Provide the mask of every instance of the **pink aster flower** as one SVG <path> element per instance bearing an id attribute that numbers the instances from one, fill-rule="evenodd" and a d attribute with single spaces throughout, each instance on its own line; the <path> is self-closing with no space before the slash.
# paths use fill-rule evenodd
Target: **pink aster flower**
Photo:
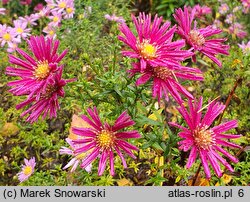
<path id="1" fill-rule="evenodd" d="M 195 17 L 198 17 L 199 18 L 205 15 L 213 13 L 212 12 L 212 11 L 210 7 L 206 6 L 201 6 L 198 4 L 194 6 L 193 9 L 195 9 Z"/>
<path id="2" fill-rule="evenodd" d="M 32 15 L 28 16 L 27 15 L 23 17 L 19 17 L 18 20 L 19 20 L 23 23 L 28 23 L 26 24 L 33 26 L 38 24 L 36 22 L 39 18 L 40 17 L 36 14 L 30 14 Z"/>
<path id="3" fill-rule="evenodd" d="M 0 8 L 0 15 L 5 15 L 6 9 L 4 8 Z"/>
<path id="4" fill-rule="evenodd" d="M 113 175 L 115 174 L 114 169 L 114 152 L 116 152 L 121 159 L 125 169 L 127 167 L 125 159 L 121 150 L 122 150 L 132 158 L 136 158 L 132 151 L 133 150 L 137 150 L 139 149 L 125 140 L 132 138 L 140 138 L 140 134 L 136 131 L 119 131 L 122 129 L 134 125 L 134 123 L 126 112 L 124 112 L 118 117 L 113 126 L 111 126 L 107 123 L 102 124 L 100 119 L 96 108 L 93 109 L 95 110 L 87 109 L 87 111 L 91 119 L 84 115 L 81 116 L 83 120 L 89 124 L 93 128 L 81 128 L 73 127 L 72 131 L 75 134 L 82 137 L 82 139 L 74 140 L 73 143 L 76 147 L 79 143 L 80 144 L 84 143 L 85 145 L 73 151 L 77 156 L 90 150 L 92 151 L 88 154 L 81 164 L 81 168 L 86 168 L 89 164 L 97 158 L 100 158 L 99 162 L 98 175 L 102 175 L 105 169 L 107 160 L 109 159 L 110 165 L 110 174 Z"/>
<path id="5" fill-rule="evenodd" d="M 59 41 L 50 39 L 45 40 L 44 36 L 32 36 L 28 42 L 29 48 L 32 52 L 34 56 L 33 57 L 28 54 L 22 50 L 18 48 L 16 49 L 18 53 L 23 57 L 19 58 L 13 55 L 9 55 L 9 62 L 16 66 L 14 67 L 6 67 L 6 75 L 21 77 L 19 80 L 12 81 L 7 84 L 13 88 L 9 91 L 17 96 L 29 94 L 29 97 L 33 97 L 33 95 L 37 95 L 37 101 L 39 99 L 43 90 L 47 88 L 48 82 L 47 78 L 53 73 L 58 70 L 57 64 L 61 61 L 66 54 L 68 50 L 64 50 L 59 56 L 57 52 L 59 45 Z"/>
<path id="6" fill-rule="evenodd" d="M 60 13 L 54 12 L 53 11 L 52 16 L 47 17 L 52 21 L 48 24 L 48 26 L 52 26 L 57 27 L 60 25 L 62 18 L 62 14 Z"/>
<path id="7" fill-rule="evenodd" d="M 20 43 L 21 41 L 20 37 L 17 37 L 17 35 L 15 31 L 12 27 L 9 27 L 5 24 L 0 27 L 0 30 L 1 28 L 0 35 L 1 47 L 2 47 L 7 43 L 9 47 L 12 43 Z"/>
<path id="8" fill-rule="evenodd" d="M 145 83 L 151 79 L 153 80 L 152 90 L 153 96 L 154 98 L 158 96 L 158 102 L 160 102 L 160 100 L 163 96 L 168 102 L 168 94 L 169 92 L 178 103 L 183 103 L 182 99 L 179 93 L 180 93 L 184 95 L 188 98 L 193 99 L 193 96 L 178 82 L 178 78 L 182 79 L 193 80 L 203 80 L 202 73 L 199 69 L 192 68 L 186 67 L 179 68 L 171 67 L 158 66 L 158 67 L 147 66 L 146 70 L 140 71 L 140 66 L 137 62 L 133 64 L 133 69 L 129 70 L 129 71 L 132 77 L 133 76 L 137 73 L 142 74 L 140 78 L 136 81 L 136 85 L 140 85 Z"/>
<path id="9" fill-rule="evenodd" d="M 30 160 L 24 159 L 25 165 L 22 165 L 22 171 L 17 174 L 18 176 L 19 181 L 22 182 L 26 180 L 34 173 L 34 169 L 36 164 L 35 159 L 33 156 Z"/>
<path id="10" fill-rule="evenodd" d="M 235 22 L 236 20 L 236 16 L 233 14 L 231 13 L 227 15 L 225 21 L 227 24 L 231 24 Z"/>
<path id="11" fill-rule="evenodd" d="M 60 108 L 58 101 L 59 97 L 64 97 L 65 91 L 64 93 L 63 87 L 68 83 L 74 81 L 74 79 L 66 80 L 62 79 L 63 66 L 59 66 L 58 71 L 48 77 L 46 85 L 39 92 L 40 96 L 38 100 L 36 96 L 29 96 L 25 101 L 21 103 L 16 106 L 16 109 L 20 109 L 29 106 L 29 108 L 21 114 L 21 117 L 25 116 L 28 114 L 26 121 L 32 123 L 38 120 L 38 119 L 41 115 L 44 120 L 48 115 L 50 119 L 57 116 L 57 112 Z"/>
<path id="12" fill-rule="evenodd" d="M 210 39 L 211 36 L 221 33 L 222 31 L 218 29 L 213 29 L 212 26 L 206 26 L 208 27 L 198 29 L 196 26 L 196 21 L 194 21 L 194 26 L 192 30 L 192 23 L 194 19 L 194 15 L 195 11 L 194 9 L 190 14 L 187 9 L 188 8 L 184 7 L 184 11 L 180 8 L 175 11 L 174 17 L 178 24 L 178 29 L 177 33 L 184 39 L 186 40 L 187 44 L 194 48 L 195 51 L 198 51 L 202 53 L 208 57 L 220 67 L 221 67 L 221 63 L 216 57 L 217 54 L 222 54 L 229 55 L 228 51 L 229 47 L 228 45 L 223 45 L 225 44 L 221 43 L 227 40 L 223 38 Z M 194 62 L 195 60 L 195 55 L 193 58 Z"/>
<path id="13" fill-rule="evenodd" d="M 140 13 L 139 17 L 132 16 L 133 21 L 136 28 L 137 36 L 131 31 L 125 23 L 120 24 L 120 31 L 124 34 L 118 37 L 118 39 L 128 45 L 132 50 L 122 52 L 124 56 L 127 56 L 133 58 L 137 58 L 140 62 L 140 67 L 142 70 L 146 68 L 147 65 L 156 66 L 163 63 L 165 67 L 166 66 L 177 66 L 181 67 L 180 62 L 193 55 L 192 51 L 179 50 L 185 46 L 185 40 L 180 40 L 173 42 L 172 41 L 173 36 L 176 30 L 175 26 L 168 30 L 170 26 L 170 22 L 166 22 L 161 26 L 162 18 L 156 16 L 151 24 L 151 15 L 145 15 L 145 13 Z"/>
<path id="14" fill-rule="evenodd" d="M 125 21 L 123 17 L 117 17 L 114 13 L 111 17 L 109 14 L 105 14 L 104 18 L 105 16 L 105 20 L 106 19 L 110 21 L 114 21 L 120 23 L 125 23 Z"/>
<path id="15" fill-rule="evenodd" d="M 246 45 L 243 41 L 242 44 L 238 44 L 238 45 L 242 50 L 245 55 L 250 55 L 250 42 L 249 40 L 247 44 Z"/>
<path id="16" fill-rule="evenodd" d="M 75 150 L 84 146 L 85 145 L 84 143 L 82 144 L 74 145 L 71 139 L 70 138 L 66 138 L 66 142 L 70 145 L 70 148 L 65 147 L 61 147 L 61 149 L 59 151 L 60 154 L 65 154 L 73 156 L 73 157 L 66 166 L 63 167 L 63 169 L 66 169 L 72 166 L 70 172 L 74 172 L 78 166 L 84 159 L 88 153 L 84 153 L 77 155 L 74 154 L 74 150 Z M 92 164 L 90 164 L 84 169 L 88 172 L 91 172 L 92 168 Z"/>
<path id="17" fill-rule="evenodd" d="M 219 7 L 219 13 L 222 14 L 226 14 L 228 12 L 229 8 L 227 4 L 224 3 L 220 5 L 222 6 Z"/>
<path id="18" fill-rule="evenodd" d="M 13 21 L 14 25 L 14 29 L 16 33 L 16 35 L 22 37 L 20 38 L 25 39 L 29 36 L 30 36 L 30 33 L 31 29 L 29 28 L 27 28 L 27 24 L 28 26 L 27 22 L 23 22 L 19 20 L 15 20 Z"/>
<path id="19" fill-rule="evenodd" d="M 184 139 L 177 143 L 181 146 L 179 148 L 185 151 L 191 150 L 189 156 L 186 166 L 189 169 L 195 161 L 198 155 L 204 168 L 205 173 L 207 178 L 211 178 L 211 175 L 208 163 L 210 163 L 215 172 L 218 177 L 222 177 L 222 171 L 219 163 L 222 163 L 228 170 L 232 172 L 234 171 L 230 164 L 220 155 L 217 153 L 219 152 L 236 164 L 239 161 L 222 147 L 241 148 L 240 146 L 227 140 L 232 139 L 239 138 L 240 135 L 227 134 L 223 133 L 233 128 L 237 127 L 237 120 L 232 120 L 213 127 L 211 126 L 215 119 L 220 115 L 226 106 L 218 102 L 213 101 L 208 103 L 207 110 L 202 118 L 202 97 L 197 101 L 192 102 L 190 99 L 188 103 L 189 110 L 187 110 L 182 104 L 178 109 L 188 126 L 189 127 L 185 127 L 174 123 L 170 123 L 170 125 L 180 128 L 182 130 L 179 134 L 179 136 Z"/>
<path id="20" fill-rule="evenodd" d="M 240 23 L 236 23 L 232 24 L 229 28 L 229 33 L 232 34 L 236 35 L 238 38 L 243 38 L 247 36 L 247 32 L 245 31 L 244 30 L 243 24 L 242 26 Z"/>
<path id="21" fill-rule="evenodd" d="M 75 11 L 74 5 L 72 4 L 73 5 L 68 5 L 66 8 L 64 16 L 64 20 L 65 19 L 73 18 Z"/>
<path id="22" fill-rule="evenodd" d="M 45 37 L 47 39 L 48 38 L 55 39 L 56 37 L 56 27 L 54 27 L 49 25 L 47 26 L 43 29 L 43 32 L 47 34 Z"/>

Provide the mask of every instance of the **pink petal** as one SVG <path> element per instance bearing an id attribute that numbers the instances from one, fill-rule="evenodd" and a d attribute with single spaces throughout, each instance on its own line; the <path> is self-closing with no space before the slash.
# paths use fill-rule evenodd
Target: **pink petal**
<path id="1" fill-rule="evenodd" d="M 144 84 L 150 79 L 152 75 L 148 73 L 143 75 L 138 79 L 137 78 L 136 84 L 137 86 L 140 85 Z"/>
<path id="2" fill-rule="evenodd" d="M 194 147 L 192 147 L 188 160 L 186 166 L 188 170 L 192 165 L 196 159 L 197 155 L 197 149 L 194 145 Z"/>
<path id="3" fill-rule="evenodd" d="M 106 162 L 108 157 L 108 153 L 110 153 L 106 150 L 104 150 L 101 155 L 101 157 L 99 161 L 98 171 L 98 175 L 101 176 L 102 175 L 104 171 L 106 166 Z"/>
<path id="4" fill-rule="evenodd" d="M 95 137 L 97 134 L 95 132 L 94 133 L 92 129 L 88 128 L 81 128 L 73 127 L 72 130 L 73 133 L 81 136 L 91 137 Z"/>
<path id="5" fill-rule="evenodd" d="M 233 172 L 234 170 L 229 163 L 218 154 L 214 151 L 212 149 L 211 151 L 216 158 L 230 171 Z"/>
<path id="6" fill-rule="evenodd" d="M 114 146 L 115 149 L 120 158 L 121 158 L 123 165 L 124 168 L 127 168 L 127 165 L 125 159 L 123 155 L 117 146 Z"/>
<path id="7" fill-rule="evenodd" d="M 206 178 L 210 179 L 211 177 L 211 175 L 207 160 L 207 154 L 204 150 L 200 150 L 200 155 L 202 164 L 204 168 L 204 171 L 206 175 Z"/>
<path id="8" fill-rule="evenodd" d="M 222 172 L 220 168 L 220 166 L 213 154 L 210 152 L 209 151 L 207 156 L 210 162 L 218 177 L 221 177 L 222 176 Z"/>
<path id="9" fill-rule="evenodd" d="M 239 149 L 242 147 L 234 143 L 230 142 L 225 142 L 227 141 L 217 139 L 216 142 L 216 143 L 221 145 L 224 146 L 234 148 L 239 148 Z"/>
<path id="10" fill-rule="evenodd" d="M 215 145 L 214 148 L 223 154 L 227 157 L 232 161 L 235 163 L 239 162 L 238 161 L 238 159 L 237 158 L 233 156 L 225 150 L 224 149 L 220 147 Z"/>
<path id="11" fill-rule="evenodd" d="M 132 138 L 139 138 L 142 136 L 136 131 L 127 131 L 123 132 L 120 132 L 115 134 L 116 137 L 119 138 L 125 139 Z"/>
<path id="12" fill-rule="evenodd" d="M 114 155 L 112 150 L 109 151 L 110 166 L 110 173 L 113 177 L 115 173 L 114 170 Z"/>
<path id="13" fill-rule="evenodd" d="M 237 127 L 237 120 L 232 120 L 230 121 L 229 121 L 214 127 L 211 129 L 216 133 L 221 133 L 231 129 Z"/>
<path id="14" fill-rule="evenodd" d="M 96 159 L 99 154 L 99 148 L 95 148 L 92 152 L 92 153 L 89 154 L 82 162 L 81 166 L 82 168 L 86 168 L 90 163 Z"/>

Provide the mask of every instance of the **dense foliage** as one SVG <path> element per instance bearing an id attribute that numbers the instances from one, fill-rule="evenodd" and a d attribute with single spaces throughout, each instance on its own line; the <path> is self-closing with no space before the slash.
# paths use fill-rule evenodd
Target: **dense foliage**
<path id="1" fill-rule="evenodd" d="M 176 122 L 180 125 L 185 126 L 185 121 L 177 109 L 179 104 L 170 96 L 169 101 L 152 98 L 151 82 L 139 86 L 135 84 L 139 76 L 130 77 L 128 71 L 135 60 L 122 55 L 121 51 L 128 49 L 117 37 L 122 34 L 119 29 L 120 23 L 103 17 L 107 14 L 111 15 L 122 16 L 128 26 L 135 32 L 131 18 L 131 13 L 139 13 L 135 6 L 139 2 L 120 0 L 111 1 L 107 0 L 92 1 L 88 0 L 74 0 L 75 13 L 73 18 L 63 19 L 60 26 L 56 28 L 56 38 L 60 40 L 59 53 L 68 48 L 68 52 L 61 62 L 64 66 L 63 78 L 67 79 L 76 78 L 76 80 L 67 84 L 64 88 L 65 96 L 59 99 L 60 108 L 57 112 L 56 118 L 42 120 L 41 116 L 34 124 L 26 122 L 26 117 L 19 117 L 24 110 L 17 110 L 16 105 L 25 100 L 25 96 L 14 96 L 9 92 L 10 88 L 7 83 L 18 78 L 5 75 L 6 69 L 10 65 L 6 46 L 1 48 L 0 55 L 0 185 L 19 185 L 17 173 L 21 171 L 24 158 L 29 159 L 35 156 L 36 162 L 34 173 L 20 185 L 162 185 L 250 185 L 250 154 L 249 150 L 250 134 L 250 51 L 243 52 L 238 44 L 246 43 L 250 40 L 249 13 L 242 13 L 241 9 L 233 13 L 233 9 L 237 6 L 242 6 L 241 1 L 224 1 L 229 7 L 228 15 L 231 11 L 235 16 L 234 20 L 242 24 L 242 29 L 247 35 L 241 39 L 236 31 L 230 31 L 231 24 L 226 23 L 226 14 L 222 14 L 218 11 L 222 3 L 217 1 L 210 1 L 206 6 L 212 8 L 212 12 L 197 19 L 197 23 L 202 27 L 214 24 L 215 20 L 222 22 L 216 26 L 224 31 L 219 35 L 228 39 L 225 43 L 230 46 L 229 55 L 223 55 L 217 56 L 222 63 L 221 69 L 207 57 L 199 53 L 194 63 L 190 58 L 180 63 L 181 65 L 201 69 L 204 77 L 203 81 L 178 80 L 194 97 L 203 96 L 204 108 L 207 102 L 215 99 L 227 105 L 225 110 L 213 124 L 214 126 L 233 119 L 238 120 L 238 126 L 226 133 L 235 134 L 241 134 L 241 137 L 230 141 L 239 145 L 243 149 L 225 149 L 239 159 L 239 163 L 230 163 L 234 168 L 234 172 L 230 172 L 222 165 L 223 175 L 220 179 L 211 169 L 212 178 L 207 180 L 204 170 L 200 165 L 200 158 L 188 169 L 184 168 L 188 158 L 188 152 L 178 149 L 178 143 L 182 138 L 178 136 L 180 130 L 169 125 L 169 122 Z M 59 154 L 60 147 L 70 147 L 65 140 L 71 134 L 70 126 L 81 126 L 81 119 L 71 119 L 75 115 L 87 114 L 86 110 L 95 106 L 98 108 L 100 119 L 112 125 L 121 113 L 126 110 L 131 118 L 136 124 L 128 128 L 139 132 L 142 138 L 129 140 L 129 142 L 139 148 L 139 152 L 134 152 L 136 160 L 126 155 L 127 168 L 123 168 L 121 159 L 116 155 L 115 160 L 115 176 L 110 175 L 108 165 L 102 175 L 98 177 L 98 161 L 93 161 L 91 173 L 79 167 L 73 172 L 63 168 L 72 158 L 68 155 Z M 20 5 L 18 1 L 12 1 L 6 5 L 2 6 L 6 8 L 6 15 L 0 15 L 0 23 L 12 26 L 12 21 L 21 16 L 31 14 L 35 5 L 42 1 L 33 1 L 32 5 Z M 171 20 L 172 24 L 176 23 L 172 15 L 176 8 L 184 7 L 184 1 L 182 5 L 176 5 L 171 1 L 152 1 L 155 2 L 144 10 L 151 11 L 153 15 L 157 12 L 164 17 L 164 21 Z M 31 30 L 31 35 L 41 35 L 44 28 L 49 23 L 49 19 L 42 17 Z M 29 52 L 26 42 L 22 40 L 18 47 Z M 203 1 L 196 2 L 191 1 L 186 4 L 193 6 L 197 3 L 204 6 Z M 181 39 L 176 33 L 173 39 Z M 11 52 L 16 56 L 17 52 Z"/>

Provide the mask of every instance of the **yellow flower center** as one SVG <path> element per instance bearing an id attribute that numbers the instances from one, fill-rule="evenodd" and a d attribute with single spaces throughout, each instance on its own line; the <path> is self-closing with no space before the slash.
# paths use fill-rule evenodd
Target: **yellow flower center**
<path id="1" fill-rule="evenodd" d="M 167 80 L 168 78 L 172 76 L 172 73 L 168 68 L 164 67 L 154 67 L 153 70 L 153 74 L 154 76 L 159 78 L 163 80 Z"/>
<path id="2" fill-rule="evenodd" d="M 58 22 L 59 21 L 59 17 L 55 16 L 53 19 L 53 22 Z"/>
<path id="3" fill-rule="evenodd" d="M 66 3 L 64 2 L 60 2 L 62 3 L 59 3 L 58 7 L 59 5 L 59 8 L 66 8 Z"/>
<path id="4" fill-rule="evenodd" d="M 16 32 L 20 34 L 23 33 L 24 30 L 22 28 L 18 28 L 17 27 Z"/>
<path id="5" fill-rule="evenodd" d="M 111 147 L 112 147 L 112 146 L 114 142 L 114 134 L 113 136 L 112 132 L 106 130 L 102 130 L 98 135 L 96 140 L 99 146 L 103 149 L 107 149 Z"/>
<path id="6" fill-rule="evenodd" d="M 138 44 L 137 46 L 140 52 L 141 56 L 145 59 L 152 59 L 156 58 L 157 47 L 156 47 L 148 42 L 146 39 L 145 41 L 142 41 L 144 42 Z"/>
<path id="7" fill-rule="evenodd" d="M 50 36 L 53 36 L 54 35 L 54 31 L 52 30 L 50 30 L 49 33 Z"/>
<path id="8" fill-rule="evenodd" d="M 203 128 L 197 128 L 194 132 L 193 134 L 195 143 L 197 147 L 204 149 L 207 149 L 215 143 L 213 136 L 213 131 L 209 130 L 208 131 L 206 127 L 201 127 Z"/>
<path id="9" fill-rule="evenodd" d="M 36 78 L 40 80 L 44 79 L 48 76 L 50 72 L 50 68 L 47 61 L 42 61 L 44 62 L 38 62 L 38 64 L 35 70 L 34 74 Z"/>
<path id="10" fill-rule="evenodd" d="M 195 30 L 191 30 L 189 34 L 189 38 L 192 44 L 194 44 L 198 46 L 202 46 L 205 42 L 205 38 L 204 37 L 199 31 Z"/>
<path id="11" fill-rule="evenodd" d="M 6 41 L 10 41 L 11 39 L 11 35 L 9 33 L 5 33 L 3 36 L 3 39 Z"/>
<path id="12" fill-rule="evenodd" d="M 73 12 L 73 8 L 72 7 L 68 7 L 67 9 L 66 7 L 66 12 L 69 14 Z"/>
<path id="13" fill-rule="evenodd" d="M 23 173 L 27 176 L 32 174 L 32 167 L 30 166 L 26 166 L 23 171 Z"/>

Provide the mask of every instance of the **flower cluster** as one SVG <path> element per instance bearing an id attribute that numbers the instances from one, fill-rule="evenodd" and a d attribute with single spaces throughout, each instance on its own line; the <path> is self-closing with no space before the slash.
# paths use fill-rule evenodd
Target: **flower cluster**
<path id="1" fill-rule="evenodd" d="M 6 67 L 6 74 L 12 76 L 19 77 L 19 80 L 12 81 L 7 84 L 12 87 L 10 90 L 11 93 L 17 96 L 27 96 L 26 100 L 16 106 L 17 110 L 28 105 L 31 107 L 29 109 L 22 113 L 21 117 L 29 114 L 27 121 L 32 123 L 36 121 L 41 115 L 44 119 L 48 114 L 50 118 L 56 117 L 56 112 L 58 108 L 59 110 L 58 98 L 64 96 L 63 88 L 67 83 L 73 80 L 66 80 L 62 79 L 62 75 L 63 67 L 61 64 L 59 67 L 59 63 L 67 53 L 67 50 L 64 50 L 59 56 L 57 52 L 59 45 L 59 41 L 57 40 L 53 41 L 52 39 L 45 39 L 44 36 L 32 36 L 28 41 L 29 49 L 33 52 L 33 57 L 28 54 L 22 50 L 18 48 L 16 49 L 22 58 L 19 58 L 13 55 L 9 55 L 9 62 L 15 66 Z"/>
<path id="2" fill-rule="evenodd" d="M 155 16 L 151 24 L 151 15 L 146 15 L 142 12 L 138 18 L 132 17 L 136 30 L 136 35 L 130 30 L 128 26 L 124 23 L 120 25 L 120 31 L 124 34 L 117 37 L 119 39 L 131 48 L 131 50 L 127 50 L 122 52 L 124 56 L 138 59 L 138 62 L 133 65 L 134 68 L 130 70 L 132 76 L 136 73 L 141 73 L 142 77 L 137 82 L 137 84 L 143 84 L 151 78 L 155 79 L 152 91 L 153 93 L 153 97 L 158 97 L 158 100 L 163 97 L 168 100 L 168 92 L 179 102 L 183 102 L 179 93 L 181 93 L 187 97 L 193 98 L 189 92 L 176 81 L 177 76 L 183 79 L 196 80 L 202 80 L 201 71 L 197 69 L 182 66 L 181 62 L 188 58 L 190 58 L 193 54 L 192 50 L 182 50 L 186 44 L 184 40 L 171 41 L 176 31 L 176 26 L 170 27 L 170 22 L 166 22 L 161 26 L 162 17 Z"/>
<path id="3" fill-rule="evenodd" d="M 209 102 L 207 111 L 202 120 L 202 96 L 198 101 L 179 83 L 178 79 L 197 80 L 203 80 L 202 73 L 199 69 L 183 66 L 181 62 L 191 57 L 196 62 L 196 52 L 199 52 L 211 59 L 214 63 L 221 67 L 222 63 L 216 56 L 219 54 L 228 55 L 229 45 L 225 45 L 226 38 L 210 38 L 216 35 L 222 33 L 222 30 L 210 26 L 198 28 L 194 17 L 200 17 L 203 13 L 211 13 L 207 7 L 204 12 L 200 5 L 193 8 L 176 9 L 173 15 L 178 24 L 170 28 L 170 24 L 168 21 L 161 25 L 162 19 L 156 15 L 151 23 L 151 16 L 141 13 L 138 18 L 132 16 L 133 22 L 138 33 L 134 34 L 125 23 L 120 25 L 120 30 L 123 35 L 118 36 L 118 39 L 131 48 L 127 50 L 122 51 L 123 55 L 128 57 L 137 59 L 137 62 L 133 63 L 133 68 L 129 70 L 131 77 L 138 73 L 142 75 L 136 80 L 136 85 L 141 85 L 152 79 L 153 81 L 152 89 L 153 97 L 158 97 L 158 102 L 162 98 L 168 99 L 168 93 L 170 93 L 180 106 L 178 110 L 185 120 L 189 128 L 187 128 L 176 123 L 169 123 L 173 126 L 176 126 L 182 130 L 178 135 L 184 139 L 179 142 L 180 148 L 185 151 L 191 150 L 187 165 L 187 169 L 191 166 L 199 154 L 207 178 L 211 177 L 210 171 L 208 163 L 209 161 L 217 176 L 222 177 L 222 171 L 219 164 L 220 161 L 229 171 L 233 171 L 231 165 L 217 153 L 221 153 L 235 163 L 239 161 L 221 146 L 236 148 L 240 148 L 240 146 L 228 141 L 224 139 L 230 139 L 239 138 L 239 135 L 224 134 L 225 131 L 237 127 L 237 121 L 233 120 L 217 126 L 211 127 L 212 123 L 225 108 L 225 106 L 215 101 Z M 188 103 L 189 111 L 184 106 L 184 102 L 179 93 L 185 95 L 188 99 Z M 182 38 L 182 40 L 172 41 L 175 32 Z M 181 49 L 188 45 L 190 49 Z"/>
<path id="4" fill-rule="evenodd" d="M 247 7 L 245 1 L 242 1 L 242 5 L 236 6 L 234 8 L 230 8 L 226 2 L 221 3 L 219 7 L 219 14 L 221 15 L 218 15 L 214 22 L 214 26 L 218 28 L 222 27 L 224 21 L 229 27 L 228 28 L 229 35 L 230 34 L 234 35 L 239 38 L 244 38 L 247 34 L 247 33 L 244 26 L 238 22 L 238 19 L 237 14 L 242 13 L 242 8 L 244 13 L 247 13 Z"/>
<path id="5" fill-rule="evenodd" d="M 222 38 L 210 39 L 211 36 L 221 33 L 222 31 L 218 29 L 214 29 L 210 26 L 198 29 L 196 26 L 197 22 L 194 22 L 194 28 L 192 28 L 192 23 L 197 12 L 197 8 L 200 13 L 201 7 L 197 6 L 190 11 L 184 6 L 184 11 L 181 9 L 177 9 L 174 15 L 179 27 L 174 26 L 170 29 L 170 23 L 166 22 L 161 26 L 162 19 L 156 15 L 152 23 L 151 22 L 151 16 L 141 13 L 138 18 L 132 17 L 136 30 L 136 35 L 131 31 L 125 23 L 120 25 L 120 31 L 124 34 L 117 37 L 133 50 L 124 50 L 122 55 L 138 59 L 137 63 L 133 64 L 133 69 L 129 70 L 129 71 L 133 77 L 137 73 L 141 73 L 142 75 L 137 81 L 138 85 L 145 83 L 152 78 L 153 80 L 153 97 L 158 97 L 159 101 L 163 96 L 167 101 L 169 92 L 178 103 L 183 103 L 180 93 L 188 98 L 193 99 L 193 96 L 178 82 L 177 78 L 192 80 L 203 80 L 202 73 L 199 69 L 181 66 L 181 62 L 191 57 L 192 57 L 195 62 L 195 51 L 201 52 L 212 60 L 219 66 L 221 66 L 221 62 L 216 57 L 217 54 L 228 54 L 229 46 L 222 43 L 227 40 Z M 183 38 L 182 40 L 172 41 L 175 32 Z M 182 50 L 187 43 L 192 49 Z M 206 7 L 206 12 L 210 12 L 209 11 Z"/>
<path id="6" fill-rule="evenodd" d="M 26 16 L 21 16 L 16 20 L 13 21 L 13 26 L 7 26 L 6 24 L 0 25 L 0 42 L 2 47 L 7 43 L 7 52 L 11 52 L 15 51 L 19 43 L 21 43 L 22 39 L 25 40 L 31 35 L 32 27 L 37 25 L 37 21 L 40 19 L 45 18 L 49 19 L 50 21 L 47 26 L 44 27 L 43 32 L 47 34 L 46 38 L 56 38 L 56 31 L 59 26 L 60 28 L 61 21 L 64 19 L 73 18 L 75 11 L 74 4 L 74 0 L 46 0 L 47 5 L 43 6 L 40 2 L 34 9 L 36 12 Z M 30 5 L 32 0 L 26 0 L 19 2 L 23 5 Z M 3 14 L 5 13 L 5 9 L 0 7 L 0 13 Z"/>

